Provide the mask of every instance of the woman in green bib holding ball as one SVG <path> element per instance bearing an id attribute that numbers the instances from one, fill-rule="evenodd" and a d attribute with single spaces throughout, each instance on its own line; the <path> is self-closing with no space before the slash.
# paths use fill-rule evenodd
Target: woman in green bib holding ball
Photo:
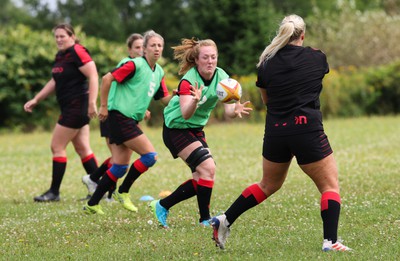
<path id="1" fill-rule="evenodd" d="M 216 90 L 218 82 L 229 77 L 225 71 L 217 66 L 218 52 L 215 42 L 209 39 L 205 40 L 183 39 L 181 45 L 174 47 L 174 57 L 179 61 L 180 67 L 179 74 L 184 74 L 178 86 L 177 95 L 172 98 L 164 111 L 165 121 L 163 131 L 164 142 L 175 159 L 179 157 L 191 168 L 192 178 L 184 182 L 171 194 L 165 198 L 151 202 L 151 206 L 158 221 L 163 227 L 168 227 L 166 220 L 171 207 L 196 195 L 200 214 L 199 223 L 204 226 L 209 226 L 208 220 L 210 219 L 209 207 L 211 195 L 214 183 L 215 169 L 215 163 L 207 144 L 203 128 L 207 123 L 211 113 L 218 101 Z M 231 118 L 240 117 L 244 114 L 248 114 L 252 109 L 248 107 L 249 101 L 242 103 L 238 102 L 231 104 L 224 104 L 225 115 Z"/>

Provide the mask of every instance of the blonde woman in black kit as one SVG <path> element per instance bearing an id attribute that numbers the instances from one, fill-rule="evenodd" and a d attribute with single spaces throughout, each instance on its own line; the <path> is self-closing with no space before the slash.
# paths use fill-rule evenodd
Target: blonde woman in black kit
<path id="1" fill-rule="evenodd" d="M 351 249 L 339 242 L 337 234 L 341 203 L 338 180 L 338 169 L 327 137 L 323 127 L 319 98 L 322 87 L 322 80 L 329 71 L 329 67 L 324 53 L 309 47 L 303 47 L 306 26 L 302 18 L 296 15 L 289 15 L 282 20 L 278 33 L 261 55 L 258 64 L 258 78 L 256 84 L 260 91 L 262 99 L 267 107 L 267 111 L 263 149 L 263 177 L 259 183 L 248 186 L 224 214 L 214 217 L 210 221 L 213 227 L 213 238 L 217 246 L 223 249 L 230 231 L 230 227 L 241 214 L 262 202 L 280 189 L 286 178 L 292 158 L 295 157 L 300 167 L 313 181 L 321 194 L 320 208 L 323 225 L 323 251 L 347 251 Z"/>
<path id="2" fill-rule="evenodd" d="M 66 147 L 71 141 L 85 168 L 86 173 L 93 173 L 97 168 L 97 162 L 89 143 L 89 124 L 90 118 L 95 118 L 97 114 L 96 102 L 98 93 L 98 75 L 96 66 L 87 49 L 78 43 L 72 26 L 68 24 L 59 24 L 53 30 L 58 50 L 52 70 L 52 77 L 35 97 L 24 104 L 24 111 L 31 113 L 33 109 L 39 102 L 55 92 L 59 106 L 61 110 L 61 114 L 54 129 L 51 144 L 51 149 L 53 157 L 52 182 L 49 190 L 39 196 L 34 197 L 34 201 L 39 202 L 60 201 L 59 193 L 60 187 L 66 168 L 67 160 Z"/>

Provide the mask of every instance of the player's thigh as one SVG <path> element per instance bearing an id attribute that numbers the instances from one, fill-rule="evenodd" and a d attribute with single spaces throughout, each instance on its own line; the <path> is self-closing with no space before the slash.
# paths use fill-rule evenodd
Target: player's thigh
<path id="1" fill-rule="evenodd" d="M 110 144 L 110 146 L 112 153 L 112 159 L 113 163 L 119 164 L 122 165 L 129 164 L 130 159 L 132 154 L 132 150 L 123 144 L 118 145 L 114 144 Z"/>
<path id="2" fill-rule="evenodd" d="M 291 162 L 291 159 L 287 162 L 281 163 L 283 162 L 274 162 L 269 160 L 265 158 L 263 158 L 263 174 L 262 179 L 260 183 L 260 186 L 264 193 L 268 196 L 272 195 L 274 193 L 281 188 L 287 176 L 288 170 L 290 166 Z"/>
<path id="3" fill-rule="evenodd" d="M 72 140 L 72 142 L 76 152 L 82 157 L 84 157 L 92 153 L 90 146 L 90 132 L 89 125 L 85 125 L 80 129 L 76 135 Z"/>
<path id="4" fill-rule="evenodd" d="M 65 127 L 57 123 L 53 131 L 53 133 L 51 143 L 51 149 L 54 157 L 55 156 L 65 156 L 65 150 L 69 142 L 75 137 L 78 132 L 78 129 L 74 129 Z"/>
<path id="5" fill-rule="evenodd" d="M 336 162 L 332 153 L 330 155 L 318 161 L 309 164 L 299 165 L 304 172 L 311 178 L 316 185 L 318 189 L 321 193 L 328 191 L 333 191 L 339 193 L 338 176 L 338 171 Z"/>
<path id="6" fill-rule="evenodd" d="M 194 150 L 200 147 L 202 147 L 202 143 L 199 141 L 194 141 L 188 145 L 177 154 L 182 160 L 186 161 L 187 158 L 191 155 Z"/>
<path id="7" fill-rule="evenodd" d="M 142 134 L 134 138 L 124 142 L 124 145 L 130 149 L 141 155 L 151 152 L 155 152 L 155 149 L 153 145 L 146 135 L 144 134 Z"/>

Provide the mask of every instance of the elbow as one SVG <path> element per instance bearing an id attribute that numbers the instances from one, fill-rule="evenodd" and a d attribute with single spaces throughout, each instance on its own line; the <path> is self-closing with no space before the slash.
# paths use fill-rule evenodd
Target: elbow
<path id="1" fill-rule="evenodd" d="M 183 119 L 186 120 L 190 119 L 191 115 L 186 114 L 182 114 Z"/>
<path id="2" fill-rule="evenodd" d="M 111 83 L 114 79 L 114 78 L 110 72 L 109 72 L 103 76 L 102 77 L 102 81 L 107 83 Z"/>
<path id="3" fill-rule="evenodd" d="M 102 81 L 105 82 L 106 82 L 108 78 L 107 75 L 107 74 L 103 76 L 102 77 Z"/>
<path id="4" fill-rule="evenodd" d="M 182 116 L 184 120 L 187 120 L 191 118 L 194 112 L 190 112 L 186 110 L 181 110 Z"/>

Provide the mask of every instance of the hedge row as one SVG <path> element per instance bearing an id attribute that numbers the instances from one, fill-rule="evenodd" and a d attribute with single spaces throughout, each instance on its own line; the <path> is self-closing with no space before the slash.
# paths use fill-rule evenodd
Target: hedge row
<path id="1" fill-rule="evenodd" d="M 327 76 L 324 83 L 324 90 L 321 97 L 322 109 L 325 116 L 332 117 L 354 117 L 359 116 L 382 115 L 396 114 L 400 113 L 400 59 L 399 61 L 386 65 L 373 68 L 367 68 L 357 69 L 352 67 L 342 68 L 336 70 L 332 70 Z"/>
<path id="2" fill-rule="evenodd" d="M 44 129 L 51 129 L 58 115 L 59 110 L 54 96 L 42 101 L 35 109 L 31 115 L 23 111 L 23 104 L 37 93 L 51 77 L 51 68 L 56 51 L 53 35 L 50 31 L 40 32 L 32 31 L 22 24 L 16 27 L 6 27 L 0 28 L 0 108 L 2 112 L 0 116 L 0 129 L 30 131 L 37 128 Z M 359 69 L 352 67 L 341 68 L 331 71 L 325 79 L 323 92 L 321 98 L 322 110 L 325 117 L 350 117 L 368 115 L 398 114 L 400 110 L 400 90 L 399 86 L 400 74 L 400 62 L 374 68 L 367 68 Z M 99 71 L 100 76 L 111 70 L 126 53 L 125 43 L 113 43 L 87 36 L 75 27 L 82 44 L 86 46 L 90 51 Z M 258 90 L 255 86 L 256 75 L 251 75 L 239 78 L 234 76 L 241 84 L 243 88 L 243 100 L 251 100 L 254 111 L 251 121 L 262 121 L 265 115 L 265 109 L 261 101 Z M 166 72 L 167 84 L 172 91 L 177 85 L 180 79 L 176 76 L 177 68 L 176 62 L 168 63 L 163 59 L 162 63 Z M 157 103 L 152 103 L 150 108 L 152 112 L 152 120 L 148 123 L 152 125 L 160 125 L 162 120 L 162 106 Z M 213 120 L 224 121 L 222 105 L 218 105 L 213 114 Z M 97 125 L 96 120 L 92 124 Z"/>

